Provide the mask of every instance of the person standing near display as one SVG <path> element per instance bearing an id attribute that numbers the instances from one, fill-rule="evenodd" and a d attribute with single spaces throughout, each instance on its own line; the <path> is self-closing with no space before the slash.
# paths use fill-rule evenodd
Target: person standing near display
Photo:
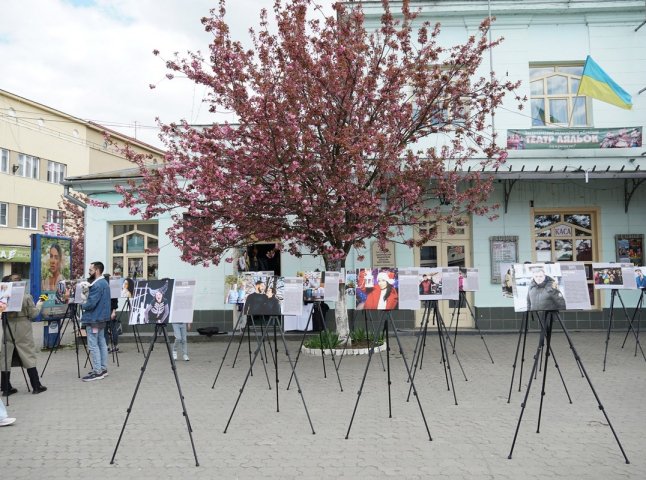
<path id="1" fill-rule="evenodd" d="M 108 352 L 104 332 L 107 323 L 110 319 L 111 298 L 109 285 L 103 276 L 104 266 L 102 262 L 94 262 L 90 265 L 88 282 L 91 282 L 87 302 L 82 306 L 83 310 L 82 323 L 86 328 L 88 347 L 90 352 L 93 370 L 81 379 L 86 382 L 102 379 L 108 375 L 107 364 Z"/>
<path id="2" fill-rule="evenodd" d="M 37 356 L 33 333 L 32 320 L 40 313 L 43 303 L 41 299 L 35 305 L 31 295 L 24 293 L 21 312 L 7 312 L 7 325 L 10 330 L 6 343 L 7 347 L 6 357 L 2 354 L 1 390 L 3 395 L 10 395 L 18 392 L 10 383 L 10 373 L 12 359 L 15 351 L 19 357 L 22 367 L 26 368 L 32 388 L 32 394 L 38 394 L 44 392 L 48 389 L 40 383 L 39 376 L 36 366 Z M 2 279 L 3 282 L 18 282 L 22 280 L 20 275 L 15 273 Z M 10 341 L 13 336 L 14 342 Z"/>

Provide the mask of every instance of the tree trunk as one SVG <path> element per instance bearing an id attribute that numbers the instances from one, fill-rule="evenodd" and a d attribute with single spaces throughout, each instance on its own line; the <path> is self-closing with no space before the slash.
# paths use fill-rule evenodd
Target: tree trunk
<path id="1" fill-rule="evenodd" d="M 342 342 L 348 340 L 348 344 L 351 344 L 348 314 L 345 290 L 345 278 L 341 278 L 339 285 L 339 297 L 335 307 L 335 318 L 336 330 Z M 325 262 L 326 266 L 326 270 L 341 272 L 345 264 L 345 259 L 335 260 L 330 261 L 326 259 Z"/>

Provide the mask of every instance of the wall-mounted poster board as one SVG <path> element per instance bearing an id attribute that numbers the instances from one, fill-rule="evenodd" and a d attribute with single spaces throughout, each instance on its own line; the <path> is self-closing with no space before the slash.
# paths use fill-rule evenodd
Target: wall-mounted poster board
<path id="1" fill-rule="evenodd" d="M 513 264 L 518 262 L 518 236 L 491 236 L 490 241 L 491 269 L 491 283 L 501 284 L 501 264 Z"/>
<path id="2" fill-rule="evenodd" d="M 619 263 L 630 263 L 635 266 L 639 266 L 644 264 L 643 244 L 644 240 L 644 236 L 641 234 L 620 234 L 615 235 L 616 255 L 616 261 Z"/>

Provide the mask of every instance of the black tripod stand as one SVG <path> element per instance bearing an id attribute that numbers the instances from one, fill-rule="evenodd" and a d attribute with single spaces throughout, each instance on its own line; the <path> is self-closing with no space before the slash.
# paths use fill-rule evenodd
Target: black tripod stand
<path id="1" fill-rule="evenodd" d="M 413 392 L 416 398 L 425 427 L 429 437 L 430 442 L 432 439 L 417 390 L 414 384 L 414 380 L 399 337 L 392 318 L 390 311 L 379 311 L 382 317 L 383 325 L 384 339 L 387 345 L 386 350 L 387 378 L 389 411 L 389 418 L 392 418 L 391 381 L 390 361 L 389 326 L 391 326 L 396 338 L 400 353 L 402 357 Z M 357 398 L 345 438 L 348 439 L 353 422 L 356 413 L 372 358 L 374 354 L 374 344 L 372 344 L 369 350 L 368 360 L 360 386 Z"/>
<path id="2" fill-rule="evenodd" d="M 521 362 L 519 375 L 518 390 L 520 393 L 522 386 L 522 381 L 523 369 L 525 358 L 525 354 L 526 342 L 529 324 L 530 316 L 533 321 L 537 317 L 539 325 L 543 328 L 543 321 L 537 313 L 535 318 L 535 312 L 529 312 L 525 311 L 519 329 L 518 339 L 511 378 L 507 403 L 510 403 L 517 363 L 521 340 L 522 338 L 522 345 Z M 570 404 L 572 403 L 571 398 L 558 363 L 554 354 L 553 350 L 550 345 L 550 352 L 549 352 L 553 359 L 554 365 L 558 372 Z M 543 351 L 541 347 L 540 351 L 539 368 L 538 366 L 539 371 L 541 367 L 540 359 L 542 359 Z M 577 360 L 577 365 L 581 373 L 581 377 L 584 375 Z"/>
<path id="3" fill-rule="evenodd" d="M 258 343 L 242 386 L 224 430 L 224 433 L 226 433 L 244 391 L 246 385 L 251 374 L 253 366 L 258 356 L 270 329 L 273 328 L 274 346 L 272 354 L 275 370 L 276 410 L 280 413 L 278 382 L 279 382 L 278 371 L 278 356 L 277 331 L 280 330 L 280 334 L 285 352 L 291 367 L 292 374 L 297 385 L 298 389 L 312 433 L 315 434 L 314 428 L 305 401 L 300 384 L 295 372 L 295 365 L 292 360 L 288 350 L 283 329 L 279 324 L 282 316 L 271 315 L 262 333 L 262 337 Z"/>
<path id="4" fill-rule="evenodd" d="M 644 352 L 641 346 L 639 340 L 641 316 L 641 312 L 643 305 L 644 298 L 646 295 L 646 289 L 640 289 L 640 294 L 639 299 L 635 308 L 629 324 L 627 330 L 624 340 L 622 344 L 622 348 L 624 348 L 627 339 L 631 330 L 635 334 L 636 340 L 634 356 L 637 356 L 637 352 L 638 346 L 644 356 Z M 634 324 L 635 318 L 637 318 L 637 329 L 635 333 Z"/>
<path id="5" fill-rule="evenodd" d="M 166 324 L 155 324 L 155 331 L 149 345 L 148 352 L 144 354 L 144 361 L 138 381 L 136 385 L 134 393 L 128 408 L 126 417 L 111 459 L 109 464 L 114 464 L 114 460 L 134 403 L 149 360 L 155 344 L 160 333 L 163 334 L 172 371 L 175 379 L 182 408 L 182 413 L 186 421 L 188 431 L 191 445 L 195 460 L 196 467 L 199 466 L 192 434 L 192 429 L 180 384 L 175 362 L 172 356 L 171 348 L 166 330 Z"/>
<path id="6" fill-rule="evenodd" d="M 632 327 L 632 321 L 629 317 L 627 310 L 619 292 L 618 289 L 612 289 L 611 291 L 610 312 L 605 348 L 603 369 L 604 373 L 606 369 L 606 361 L 607 357 L 608 345 L 614 317 L 614 307 L 615 297 L 619 298 L 626 319 L 629 325 L 628 332 L 632 331 L 635 337 L 637 346 L 639 346 L 645 361 L 646 357 L 640 343 L 638 336 L 635 331 Z"/>
<path id="7" fill-rule="evenodd" d="M 76 354 L 77 372 L 78 378 L 81 378 L 79 356 L 79 340 L 82 345 L 86 354 L 86 363 L 91 362 L 85 338 L 82 334 L 79 319 L 80 310 L 78 304 L 68 304 L 64 317 L 58 331 L 54 347 L 50 351 L 46 362 L 41 373 L 41 378 L 43 377 L 52 355 L 57 352 L 65 332 L 71 322 L 74 335 L 74 342 Z"/>
<path id="8" fill-rule="evenodd" d="M 248 342 L 248 350 L 250 365 L 252 360 L 251 337 L 251 327 L 254 331 L 254 338 L 260 347 L 260 342 L 258 338 L 257 331 L 253 315 L 247 315 L 247 321 L 242 329 L 242 330 L 236 353 L 231 367 L 234 368 L 240 349 L 246 334 Z M 242 311 L 240 311 L 237 321 L 233 329 L 233 333 L 230 337 L 221 362 L 212 385 L 212 389 L 214 388 L 219 376 L 236 332 L 238 331 L 244 315 Z M 262 352 L 260 352 L 261 360 L 265 373 L 269 389 L 271 390 L 271 384 L 268 375 L 265 358 L 266 356 L 266 349 L 264 357 Z M 253 372 L 251 372 L 251 376 L 253 376 Z"/>
<path id="9" fill-rule="evenodd" d="M 14 348 L 13 351 L 16 352 L 15 338 L 9 324 L 6 312 L 1 313 L 2 328 L 3 334 L 3 344 L 4 364 L 6 367 L 6 371 L 10 371 L 11 367 L 11 362 L 8 358 L 7 339 L 8 333 Z M 6 387 L 5 393 L 6 405 L 9 406 L 10 384 L 8 378 L 4 387 Z M 21 370 L 27 387 L 27 391 L 30 392 L 30 387 L 24 369 L 21 363 Z"/>
<path id="10" fill-rule="evenodd" d="M 137 324 L 131 324 L 132 329 L 137 351 L 145 355 L 145 351 L 144 347 L 143 342 L 139 333 L 138 326 Z M 119 314 L 119 318 L 122 318 L 122 314 L 125 313 L 125 317 L 128 322 L 131 314 L 132 306 L 130 299 L 131 298 L 127 298 L 123 305 Z M 141 344 L 141 349 L 139 348 Z"/>
<path id="11" fill-rule="evenodd" d="M 422 370 L 423 359 L 425 350 L 429 321 L 432 319 L 433 324 L 437 326 L 438 340 L 440 344 L 441 359 L 444 370 L 447 386 L 447 390 L 453 391 L 455 405 L 458 405 L 447 348 L 446 339 L 450 339 L 448 332 L 445 337 L 446 326 L 445 326 L 441 315 L 439 311 L 437 300 L 423 300 L 424 307 L 420 329 L 418 333 L 414 350 L 412 363 L 414 365 L 412 377 L 415 378 L 418 367 Z M 412 383 L 408 394 L 407 401 L 409 400 L 412 389 Z"/>
<path id="12" fill-rule="evenodd" d="M 323 326 L 323 330 L 319 330 L 319 335 L 321 355 L 324 378 L 327 378 L 325 360 L 325 349 L 323 343 L 323 332 L 329 333 L 328 332 L 327 324 L 321 306 L 321 301 L 314 301 L 303 334 L 298 350 L 294 365 L 296 368 L 300 357 L 305 339 L 314 315 L 318 314 L 322 320 Z M 330 351 L 332 360 L 335 370 L 341 393 L 343 389 L 338 370 L 339 368 L 336 361 L 335 353 L 335 349 L 331 347 Z M 287 390 L 289 390 L 293 377 L 293 373 L 288 383 Z"/>
<path id="13" fill-rule="evenodd" d="M 616 433 L 587 373 L 580 357 L 560 316 L 559 311 L 546 311 L 541 327 L 539 342 L 534 358 L 533 368 L 529 380 L 527 388 L 521 408 L 521 412 L 518 421 L 511 448 L 508 458 L 511 459 L 515 444 L 534 376 L 538 367 L 539 359 L 539 354 L 545 344 L 547 348 L 545 350 L 545 364 L 543 370 L 542 386 L 537 428 L 537 433 L 540 433 L 540 426 L 547 372 L 547 365 L 551 350 L 551 342 L 554 319 L 556 318 L 567 339 L 569 346 L 573 353 L 576 360 L 588 383 L 597 402 L 599 408 L 602 412 L 610 428 L 627 464 L 630 463 L 627 457 Z"/>
<path id="14" fill-rule="evenodd" d="M 457 337 L 461 306 L 465 304 L 473 320 L 474 324 L 483 343 L 490 359 L 493 365 L 494 362 L 483 335 L 479 327 L 476 316 L 471 306 L 468 301 L 467 296 L 465 291 L 461 290 L 459 292 L 459 298 L 456 305 L 452 311 L 450 324 L 448 330 L 451 330 L 453 324 L 454 316 L 456 321 L 455 326 L 453 344 L 453 353 L 455 353 L 455 345 L 457 342 Z"/>

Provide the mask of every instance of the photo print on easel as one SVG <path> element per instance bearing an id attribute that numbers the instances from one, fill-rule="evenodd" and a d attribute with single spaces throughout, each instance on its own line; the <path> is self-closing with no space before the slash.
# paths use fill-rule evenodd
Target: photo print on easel
<path id="1" fill-rule="evenodd" d="M 163 324 L 172 322 L 172 315 L 171 304 L 174 284 L 174 280 L 170 279 L 162 280 L 138 280 L 135 285 L 132 302 L 132 307 L 129 320 L 129 325 L 146 324 Z"/>
<path id="2" fill-rule="evenodd" d="M 514 310 L 517 312 L 534 311 L 558 311 L 566 309 L 565 298 L 561 289 L 561 270 L 559 264 L 548 264 L 538 263 L 536 264 L 515 264 L 513 268 L 514 270 L 514 282 L 515 286 L 514 295 Z"/>
<path id="3" fill-rule="evenodd" d="M 479 290 L 479 270 L 476 268 L 471 268 L 459 267 L 459 290 L 466 292 L 472 291 L 471 292 Z"/>
<path id="4" fill-rule="evenodd" d="M 420 300 L 438 300 L 442 299 L 443 286 L 442 277 L 442 268 L 430 267 L 423 267 L 419 269 L 419 295 Z"/>
<path id="5" fill-rule="evenodd" d="M 592 263 L 594 286 L 595 289 L 633 289 L 637 288 L 635 277 L 635 267 L 630 263 L 624 263 L 620 264 L 614 263 Z"/>
<path id="6" fill-rule="evenodd" d="M 19 282 L 6 282 L 0 283 L 0 288 L 3 292 L 0 296 L 0 302 L 7 304 L 6 312 L 21 312 L 23 301 L 27 286 L 27 281 L 21 281 Z M 4 288 L 5 284 L 8 287 Z"/>
<path id="7" fill-rule="evenodd" d="M 646 289 L 646 267 L 642 266 L 634 268 L 634 272 L 635 276 L 636 288 L 641 289 Z"/>
<path id="8" fill-rule="evenodd" d="M 499 263 L 502 292 L 503 296 L 507 298 L 514 298 L 513 289 L 514 291 L 514 284 L 513 280 L 514 274 L 514 264 L 510 263 Z"/>
<path id="9" fill-rule="evenodd" d="M 383 268 L 379 269 L 359 269 L 357 272 L 357 287 L 355 291 L 356 299 L 356 310 L 394 310 L 398 309 L 399 300 L 398 287 L 398 272 L 396 268 Z"/>
<path id="10" fill-rule="evenodd" d="M 284 283 L 283 278 L 271 275 L 260 275 L 264 272 L 250 272 L 243 275 L 243 288 L 245 292 L 245 300 L 243 309 L 243 313 L 247 315 L 281 315 L 281 306 L 284 296 Z"/>
<path id="11" fill-rule="evenodd" d="M 317 271 L 309 271 L 303 273 L 303 297 L 305 301 L 321 301 L 324 297 L 324 293 L 323 272 Z"/>

